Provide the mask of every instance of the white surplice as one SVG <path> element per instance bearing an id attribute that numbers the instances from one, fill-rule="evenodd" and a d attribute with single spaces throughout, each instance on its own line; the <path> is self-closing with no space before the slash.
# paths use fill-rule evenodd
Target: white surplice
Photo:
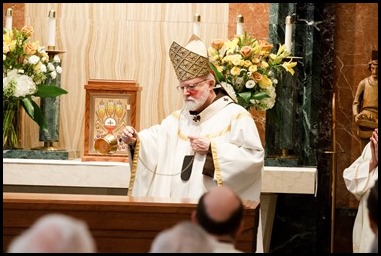
<path id="1" fill-rule="evenodd" d="M 378 166 L 369 172 L 369 162 L 371 158 L 370 142 L 364 148 L 360 157 L 355 160 L 349 167 L 344 170 L 343 176 L 347 189 L 359 200 L 359 204 L 353 228 L 353 253 L 359 253 L 369 252 L 371 246 L 375 238 L 375 234 L 371 229 L 369 219 L 367 204 L 367 198 L 368 198 L 370 189 L 378 178 Z"/>

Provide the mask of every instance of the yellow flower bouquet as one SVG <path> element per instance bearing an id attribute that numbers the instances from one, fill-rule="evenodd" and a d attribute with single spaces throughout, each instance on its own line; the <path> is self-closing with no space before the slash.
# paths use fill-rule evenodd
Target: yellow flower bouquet
<path id="1" fill-rule="evenodd" d="M 276 77 L 277 71 L 286 71 L 294 75 L 294 68 L 298 62 L 293 62 L 289 52 L 286 49 L 286 45 L 280 45 L 277 53 L 270 53 L 274 46 L 265 40 L 258 40 L 252 37 L 245 32 L 242 36 L 236 36 L 231 40 L 224 41 L 220 39 L 216 39 L 211 42 L 208 51 L 212 69 L 215 74 L 218 83 L 224 83 L 224 88 L 228 88 L 229 92 L 237 103 L 249 110 L 253 107 L 258 110 L 265 110 L 270 109 L 274 106 L 276 96 L 275 87 L 278 82 Z"/>
<path id="2" fill-rule="evenodd" d="M 17 117 L 19 105 L 23 107 L 28 115 L 37 123 L 42 130 L 46 130 L 46 124 L 41 110 L 38 104 L 34 101 L 35 97 L 55 97 L 67 93 L 67 91 L 57 86 L 47 83 L 53 81 L 62 71 L 60 64 L 60 57 L 57 55 L 50 59 L 44 47 L 40 45 L 39 41 L 32 41 L 31 37 L 34 31 L 32 26 L 25 26 L 20 30 L 15 29 L 11 30 L 3 29 L 3 147 L 8 146 L 11 148 L 17 147 L 18 141 L 17 127 L 14 122 Z"/>

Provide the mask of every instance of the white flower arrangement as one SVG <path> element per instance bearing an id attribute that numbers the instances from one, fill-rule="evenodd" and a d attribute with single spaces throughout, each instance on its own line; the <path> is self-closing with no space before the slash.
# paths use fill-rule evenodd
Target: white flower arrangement
<path id="1" fill-rule="evenodd" d="M 62 71 L 60 64 L 60 59 L 57 54 L 50 61 L 48 53 L 45 51 L 45 47 L 40 45 L 39 41 L 32 41 L 31 37 L 34 31 L 32 26 L 24 26 L 21 30 L 15 29 L 11 30 L 3 29 L 3 145 L 17 145 L 17 134 L 13 119 L 17 111 L 13 108 L 18 108 L 19 105 L 23 107 L 28 115 L 44 130 L 46 126 L 45 121 L 42 116 L 42 112 L 38 104 L 34 101 L 34 97 L 55 97 L 67 93 L 67 91 L 57 86 L 48 83 L 50 79 L 55 79 Z"/>
<path id="2" fill-rule="evenodd" d="M 210 45 L 208 51 L 212 69 L 214 72 L 219 83 L 225 83 L 224 87 L 233 92 L 228 95 L 233 95 L 233 99 L 248 110 L 254 107 L 256 110 L 265 110 L 270 109 L 274 106 L 276 98 L 275 87 L 278 81 L 275 75 L 275 68 L 282 71 L 285 70 L 293 75 L 297 62 L 293 62 L 291 58 L 287 61 L 283 59 L 290 57 L 290 53 L 286 49 L 285 45 L 280 45 L 276 54 L 270 52 L 274 46 L 265 40 L 258 40 L 250 36 L 245 32 L 243 35 L 235 37 L 231 40 L 224 41 L 220 39 L 213 40 Z"/>

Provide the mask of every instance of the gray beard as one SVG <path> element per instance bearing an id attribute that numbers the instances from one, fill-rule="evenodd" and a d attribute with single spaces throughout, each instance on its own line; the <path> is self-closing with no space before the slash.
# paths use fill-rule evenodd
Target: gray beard
<path id="1" fill-rule="evenodd" d="M 208 95 L 207 91 L 205 91 L 198 100 L 192 101 L 185 101 L 184 104 L 186 109 L 190 111 L 195 111 L 201 107 L 206 101 L 208 97 Z"/>

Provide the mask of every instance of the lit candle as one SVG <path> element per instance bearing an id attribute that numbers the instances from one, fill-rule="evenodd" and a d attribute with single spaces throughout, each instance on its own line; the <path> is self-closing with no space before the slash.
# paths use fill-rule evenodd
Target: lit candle
<path id="1" fill-rule="evenodd" d="M 201 17 L 200 15 L 196 13 L 194 16 L 193 27 L 193 34 L 198 35 L 196 36 L 200 37 L 200 25 Z"/>
<path id="2" fill-rule="evenodd" d="M 285 44 L 287 51 L 291 53 L 292 39 L 292 34 L 293 20 L 292 16 L 287 16 L 285 22 Z"/>
<path id="3" fill-rule="evenodd" d="M 6 24 L 5 28 L 8 30 L 12 30 L 12 18 L 13 12 L 12 8 L 8 8 L 6 12 Z"/>
<path id="4" fill-rule="evenodd" d="M 236 22 L 237 20 L 236 34 L 239 36 L 243 34 L 244 29 L 243 27 L 244 19 L 242 15 L 238 15 L 237 18 Z"/>
<path id="5" fill-rule="evenodd" d="M 53 50 L 55 46 L 56 30 L 56 14 L 54 10 L 50 10 L 48 15 L 49 19 L 48 44 L 48 49 L 51 48 L 53 48 Z"/>

